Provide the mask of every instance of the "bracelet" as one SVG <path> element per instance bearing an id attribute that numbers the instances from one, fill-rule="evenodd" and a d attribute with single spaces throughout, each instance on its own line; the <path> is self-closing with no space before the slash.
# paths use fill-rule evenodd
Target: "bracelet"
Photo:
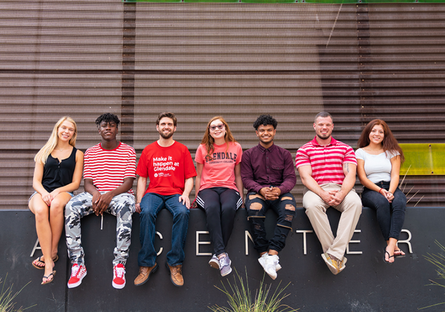
<path id="1" fill-rule="evenodd" d="M 384 188 L 380 188 L 379 193 L 383 195 L 381 192 L 383 189 Z"/>

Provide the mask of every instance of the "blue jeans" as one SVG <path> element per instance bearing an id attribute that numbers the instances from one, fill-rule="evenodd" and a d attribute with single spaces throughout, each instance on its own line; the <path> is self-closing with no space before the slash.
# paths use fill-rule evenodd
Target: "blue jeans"
<path id="1" fill-rule="evenodd" d="M 362 196 L 362 200 L 363 206 L 368 207 L 376 211 L 377 219 L 382 233 L 386 242 L 390 238 L 394 238 L 398 240 L 405 218 L 406 197 L 402 191 L 398 188 L 396 189 L 392 203 L 389 203 L 387 199 L 382 195 L 379 192 L 373 191 L 365 187 Z M 390 182 L 380 181 L 376 185 L 388 191 Z"/>
<path id="2" fill-rule="evenodd" d="M 138 262 L 139 266 L 151 267 L 155 264 L 157 253 L 154 246 L 156 231 L 156 222 L 157 216 L 161 209 L 166 208 L 173 214 L 172 239 L 172 248 L 167 254 L 167 262 L 170 266 L 174 266 L 182 264 L 185 257 L 184 248 L 188 228 L 189 210 L 179 199 L 180 195 L 161 195 L 154 193 L 148 193 L 144 195 L 140 204 L 141 208 L 140 217 L 140 235 L 141 249 L 138 255 Z"/>

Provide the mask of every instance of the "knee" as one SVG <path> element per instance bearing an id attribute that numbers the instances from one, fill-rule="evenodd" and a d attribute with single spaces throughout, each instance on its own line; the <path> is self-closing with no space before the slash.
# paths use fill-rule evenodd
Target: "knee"
<path id="1" fill-rule="evenodd" d="M 399 210 L 405 210 L 406 206 L 406 198 L 405 194 L 401 191 L 396 191 L 394 194 L 393 204 L 393 208 L 397 208 Z"/>
<path id="2" fill-rule="evenodd" d="M 363 206 L 362 201 L 358 195 L 355 191 L 350 191 L 344 199 L 343 201 L 345 206 L 345 210 L 351 209 L 357 212 L 361 213 L 362 209 Z"/>
<path id="3" fill-rule="evenodd" d="M 51 203 L 51 204 L 50 208 L 51 214 L 58 214 L 62 213 L 65 206 L 65 203 L 60 201 L 59 199 L 54 199 Z"/>
<path id="4" fill-rule="evenodd" d="M 305 213 L 308 215 L 313 215 L 319 213 L 324 213 L 326 212 L 326 208 L 322 205 L 321 205 L 314 203 L 310 203 L 304 202 L 303 204 L 305 209 Z"/>
<path id="5" fill-rule="evenodd" d="M 295 205 L 291 204 L 287 204 L 286 203 L 284 213 L 285 211 L 284 217 L 284 221 L 287 222 L 292 223 L 294 215 L 295 215 Z"/>
<path id="6" fill-rule="evenodd" d="M 122 219 L 123 219 L 127 220 L 132 218 L 132 216 L 134 209 L 134 203 L 126 203 L 120 207 L 116 213 Z"/>
<path id="7" fill-rule="evenodd" d="M 249 216 L 264 216 L 263 206 L 261 203 L 257 202 L 249 202 L 246 208 Z"/>
<path id="8" fill-rule="evenodd" d="M 67 217 L 69 215 L 78 211 L 78 205 L 82 203 L 73 204 L 76 202 L 72 199 L 65 205 L 65 216 Z"/>
<path id="9" fill-rule="evenodd" d="M 188 219 L 190 211 L 186 206 L 180 205 L 179 207 L 181 208 L 177 209 L 176 209 L 174 218 L 187 219 Z"/>
<path id="10" fill-rule="evenodd" d="M 326 208 L 323 203 L 324 203 L 321 198 L 316 194 L 310 191 L 308 191 L 304 194 L 303 199 L 303 206 L 305 209 L 306 214 L 310 214 L 320 212 L 326 213 Z"/>
<path id="11" fill-rule="evenodd" d="M 277 219 L 277 225 L 282 227 L 289 228 L 291 227 L 295 213 L 295 205 L 292 203 L 285 203 L 284 208 L 282 211 L 281 209 Z"/>
<path id="12" fill-rule="evenodd" d="M 219 204 L 215 202 L 210 202 L 212 203 L 206 203 L 205 206 L 205 211 L 207 215 L 212 215 L 221 213 L 220 212 L 221 208 Z"/>
<path id="13" fill-rule="evenodd" d="M 49 216 L 48 211 L 48 207 L 44 206 L 46 207 L 34 207 L 34 210 L 36 222 L 43 222 L 47 221 Z"/>
<path id="14" fill-rule="evenodd" d="M 236 204 L 234 205 L 223 205 L 221 208 L 221 214 L 226 217 L 230 217 L 235 215 L 236 213 Z"/>
<path id="15" fill-rule="evenodd" d="M 157 220 L 156 219 L 157 215 L 155 209 L 151 208 L 147 206 L 142 205 L 142 202 L 141 204 L 141 210 L 140 215 L 141 219 Z"/>

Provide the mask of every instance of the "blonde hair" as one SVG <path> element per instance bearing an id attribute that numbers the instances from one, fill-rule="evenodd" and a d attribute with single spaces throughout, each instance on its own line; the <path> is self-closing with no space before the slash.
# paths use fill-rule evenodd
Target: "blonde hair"
<path id="1" fill-rule="evenodd" d="M 74 133 L 72 137 L 68 143 L 74 147 L 75 147 L 77 136 L 77 126 L 75 122 L 70 116 L 65 116 L 58 120 L 53 129 L 50 137 L 46 143 L 39 151 L 36 155 L 34 159 L 35 163 L 40 162 L 43 164 L 45 164 L 49 155 L 50 155 L 57 145 L 58 141 L 58 130 L 61 124 L 65 121 L 71 122 L 74 126 Z"/>

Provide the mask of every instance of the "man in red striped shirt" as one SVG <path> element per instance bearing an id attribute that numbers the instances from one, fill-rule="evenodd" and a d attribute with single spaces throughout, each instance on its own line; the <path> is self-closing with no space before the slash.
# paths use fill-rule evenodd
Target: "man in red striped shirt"
<path id="1" fill-rule="evenodd" d="M 94 213 L 98 216 L 106 212 L 116 216 L 116 247 L 114 251 L 112 286 L 117 289 L 125 288 L 125 266 L 129 253 L 129 248 L 131 243 L 132 215 L 135 211 L 135 202 L 132 187 L 136 172 L 136 154 L 133 147 L 118 141 L 116 137 L 118 132 L 119 118 L 113 114 L 107 113 L 98 117 L 95 122 L 102 138 L 101 142 L 86 151 L 84 159 L 84 192 L 72 198 L 66 206 L 65 215 L 65 223 L 66 239 L 69 257 L 72 265 L 71 276 L 68 282 L 68 288 L 78 287 L 87 273 L 84 257 L 84 251 L 81 245 L 81 235 L 80 218 Z"/>
<path id="2" fill-rule="evenodd" d="M 326 112 L 317 114 L 313 125 L 316 135 L 314 139 L 304 145 L 297 151 L 296 160 L 296 165 L 303 183 L 308 189 L 303 198 L 303 205 L 306 209 L 306 213 L 322 246 L 323 252 L 322 257 L 328 267 L 335 276 L 345 268 L 346 258 L 344 254 L 348 244 L 353 235 L 362 210 L 362 204 L 360 199 L 353 188 L 356 180 L 356 169 L 357 163 L 353 149 L 348 145 L 336 140 L 331 136 L 334 126 L 332 116 Z M 341 212 L 341 217 L 339 222 L 336 236 L 333 235 L 326 212 L 330 206 Z"/>

